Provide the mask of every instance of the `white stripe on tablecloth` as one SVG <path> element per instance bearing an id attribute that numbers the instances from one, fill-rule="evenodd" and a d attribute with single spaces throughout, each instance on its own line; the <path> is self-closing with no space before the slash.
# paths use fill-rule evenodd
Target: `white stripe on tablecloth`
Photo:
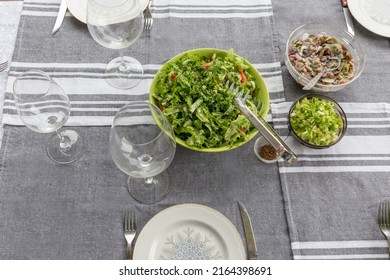
<path id="1" fill-rule="evenodd" d="M 284 102 L 285 100 L 285 99 L 283 96 L 282 98 L 274 99 L 270 100 L 271 103 L 275 103 Z M 279 92 L 276 90 L 272 91 L 275 92 Z"/>
<path id="2" fill-rule="evenodd" d="M 70 78 L 64 77 L 52 77 L 64 90 L 69 96 L 73 96 L 77 97 L 79 94 L 80 96 L 87 95 L 112 95 L 110 96 L 118 95 L 122 96 L 124 95 L 129 96 L 133 96 L 142 95 L 149 92 L 150 87 L 152 80 L 150 79 L 142 79 L 140 83 L 134 88 L 130 91 L 126 91 L 110 87 L 104 78 L 100 79 L 94 79 L 75 77 Z M 16 78 L 15 76 L 9 76 L 7 85 L 6 89 L 6 93 L 10 94 L 13 90 L 12 87 L 13 83 Z"/>
<path id="3" fill-rule="evenodd" d="M 24 6 L 27 3 L 33 4 L 37 4 L 50 3 L 59 5 L 61 1 L 59 0 L 24 0 Z"/>
<path id="4" fill-rule="evenodd" d="M 367 113 L 373 114 L 386 113 L 390 114 L 390 103 L 380 103 L 382 102 L 374 103 L 355 103 L 341 102 L 340 105 L 343 109 L 346 114 Z M 287 114 L 292 104 L 292 102 L 284 102 L 286 103 L 275 104 L 272 108 L 274 113 L 277 114 Z"/>
<path id="5" fill-rule="evenodd" d="M 390 155 L 390 135 L 346 135 L 340 142 L 333 146 L 329 148 L 325 149 L 309 149 L 298 142 L 292 137 L 288 137 L 286 140 L 286 143 L 299 154 L 306 155 L 316 155 L 321 156 L 332 155 L 347 156 L 355 154 L 358 155 Z"/>
<path id="6" fill-rule="evenodd" d="M 56 79 L 62 79 L 65 84 L 67 81 L 66 76 L 69 76 L 76 80 L 80 79 L 80 85 L 83 81 L 87 82 L 87 88 L 88 86 L 88 79 L 100 79 L 104 81 L 104 76 L 103 72 L 105 68 L 106 64 L 98 63 L 36 63 L 16 62 L 12 62 L 11 66 L 11 70 L 9 74 L 11 82 L 7 83 L 11 85 L 16 76 L 28 69 L 40 69 L 43 71 L 50 71 L 54 73 L 50 74 Z M 253 64 L 254 67 L 261 73 L 266 84 L 269 92 L 279 92 L 283 90 L 283 84 L 280 70 L 278 68 L 278 64 L 272 63 L 265 63 L 263 64 Z M 143 65 L 144 72 L 152 72 L 143 74 L 144 79 L 141 83 L 145 82 L 145 80 L 154 78 L 153 73 L 158 71 L 162 65 L 152 64 Z M 6 90 L 10 91 L 12 90 L 9 86 Z M 150 82 L 149 80 L 147 85 L 150 86 Z M 74 77 L 76 76 L 84 76 L 82 77 Z M 75 90 L 71 92 L 78 92 Z M 97 81 L 93 81 L 94 84 Z M 139 85 L 136 90 L 138 90 Z M 119 91 L 123 93 L 120 89 Z"/>
<path id="7" fill-rule="evenodd" d="M 345 136 L 338 144 L 327 149 L 308 149 L 296 141 L 292 136 L 286 139 L 287 144 L 298 154 L 299 159 L 298 163 L 302 164 L 305 162 L 315 163 L 314 162 L 334 161 L 333 165 L 322 166 L 292 165 L 281 165 L 279 168 L 281 174 L 290 173 L 322 173 L 326 172 L 330 173 L 351 172 L 390 172 L 390 166 L 384 162 L 389 159 L 390 151 L 390 135 L 371 135 L 367 136 Z M 337 165 L 337 162 L 344 162 Z M 365 143 L 363 146 L 361 143 Z M 302 155 L 302 161 L 300 160 Z"/>
<path id="8" fill-rule="evenodd" d="M 245 5 L 230 5 L 232 6 L 226 5 L 222 6 L 208 5 L 199 6 L 189 5 L 183 5 L 179 6 L 173 5 L 168 6 L 164 5 L 155 5 L 153 6 L 152 7 L 152 11 L 176 10 L 182 10 L 186 11 L 190 10 L 209 11 L 210 9 L 214 10 L 214 9 L 222 11 L 231 10 L 235 11 L 236 10 L 267 10 L 271 9 L 271 5 L 257 5 L 253 6 Z"/>
<path id="9" fill-rule="evenodd" d="M 348 129 L 386 129 L 390 128 L 390 117 L 383 117 L 389 115 L 390 109 L 390 104 L 386 103 L 339 103 L 347 115 L 348 125 Z M 284 102 L 284 103 L 271 104 L 272 111 L 277 117 L 273 117 L 274 125 L 274 129 L 288 129 L 287 119 L 287 115 L 290 108 L 293 102 Z M 359 114 L 359 116 L 354 117 L 355 114 Z M 361 117 L 366 116 L 368 117 Z"/>
<path id="10" fill-rule="evenodd" d="M 195 4 L 205 6 L 203 5 L 220 6 L 229 6 L 246 5 L 250 6 L 259 5 L 271 5 L 271 0 L 239 0 L 241 1 L 233 0 L 223 0 L 225 1 L 217 0 L 197 0 Z M 170 5 L 180 5 L 189 6 L 194 5 L 194 0 L 157 0 L 158 3 L 154 2 L 153 5 L 154 7 L 157 3 L 159 6 Z M 61 0 L 24 0 L 25 4 L 37 5 L 50 3 L 59 7 Z M 81 1 L 83 0 L 78 0 Z"/>
<path id="11" fill-rule="evenodd" d="M 119 105 L 124 104 L 128 102 L 128 100 L 119 101 L 117 100 L 115 101 L 109 100 L 105 101 L 70 101 L 70 104 L 73 105 Z M 11 99 L 6 100 L 6 104 L 11 104 L 15 105 L 15 101 Z M 7 109 L 14 109 L 14 107 L 11 107 Z"/>
<path id="12" fill-rule="evenodd" d="M 387 122 L 385 121 L 389 122 L 390 120 L 390 118 L 377 117 L 377 118 L 370 117 L 364 118 L 359 118 L 349 117 L 348 120 L 348 124 L 349 126 L 351 122 Z M 286 118 L 274 118 L 275 123 L 276 122 L 279 122 L 286 121 Z"/>
<path id="13" fill-rule="evenodd" d="M 280 173 L 339 173 L 346 172 L 344 173 L 355 172 L 368 172 L 372 173 L 377 172 L 390 172 L 390 166 L 386 165 L 369 166 L 365 165 L 367 166 L 312 166 L 290 167 L 279 167 Z"/>
<path id="14" fill-rule="evenodd" d="M 225 6 L 205 5 L 201 6 L 189 5 L 173 5 L 169 6 L 165 5 L 152 5 L 152 11 L 177 10 L 179 11 L 182 10 L 187 12 L 188 10 L 203 11 L 210 11 L 210 9 L 214 9 L 222 11 L 237 11 L 242 10 L 240 11 L 255 10 L 267 10 L 272 9 L 270 5 L 265 4 L 263 5 L 252 5 L 254 6 L 246 5 L 237 5 Z M 34 11 L 36 12 L 49 14 L 49 12 L 44 10 L 53 9 L 58 9 L 60 5 L 56 4 L 47 4 L 49 5 L 37 4 L 27 3 L 23 5 L 25 9 L 24 13 L 33 11 L 26 9 L 27 8 L 42 9 L 42 11 Z M 72 16 L 72 13 L 67 12 L 66 16 Z"/>
<path id="15" fill-rule="evenodd" d="M 104 126 L 111 125 L 113 121 L 114 117 L 114 115 L 110 116 L 101 116 L 97 117 L 95 116 L 89 116 L 75 117 L 71 115 L 65 125 L 68 126 Z M 3 119 L 3 123 L 11 124 L 17 126 L 24 126 L 25 124 L 23 123 L 18 115 L 14 115 L 4 114 Z"/>
<path id="16" fill-rule="evenodd" d="M 390 128 L 390 124 L 384 124 L 380 125 L 382 124 L 372 125 L 365 125 L 361 124 L 359 125 L 355 125 L 349 124 L 348 127 L 351 128 L 367 128 L 365 129 L 372 128 Z"/>
<path id="17" fill-rule="evenodd" d="M 61 68 L 76 69 L 105 69 L 106 64 L 102 63 L 43 63 L 25 62 L 21 62 L 11 61 L 11 67 L 14 68 L 13 71 L 25 71 L 17 68 L 56 68 L 63 69 Z M 280 62 L 274 63 L 253 63 L 251 65 L 261 72 L 268 71 L 272 73 L 281 73 L 280 66 Z M 143 64 L 142 66 L 144 70 L 159 70 L 163 64 Z"/>
<path id="18" fill-rule="evenodd" d="M 373 118 L 366 117 L 368 118 L 359 118 L 349 117 L 348 120 L 348 122 L 375 122 L 390 121 L 390 119 L 389 117 L 385 118 L 381 117 Z"/>
<path id="19" fill-rule="evenodd" d="M 36 68 L 43 69 L 41 68 L 58 69 L 67 69 L 71 70 L 78 69 L 86 69 L 84 70 L 99 69 L 104 70 L 107 64 L 101 63 L 41 63 L 25 62 L 21 62 L 11 61 L 11 67 L 13 72 L 22 72 L 26 70 L 21 68 L 25 68 L 29 69 Z M 157 70 L 161 68 L 162 64 L 142 64 L 144 70 Z M 276 67 L 271 63 L 267 64 L 259 64 L 263 66 L 269 66 L 267 68 Z"/>
<path id="20" fill-rule="evenodd" d="M 53 78 L 58 77 L 78 78 L 93 79 L 103 79 L 107 76 L 106 75 L 105 73 L 83 72 L 61 72 L 57 71 L 51 75 Z M 272 79 L 281 77 L 281 73 L 277 71 L 273 72 L 261 73 L 264 80 L 264 81 Z M 152 79 L 155 77 L 155 73 L 145 73 L 142 75 L 142 79 Z M 12 76 L 16 77 L 18 74 L 24 72 L 22 71 L 14 71 L 10 72 L 10 76 Z M 268 90 L 270 91 L 277 92 L 281 91 L 279 87 L 272 90 Z M 276 85 L 278 84 L 274 82 L 275 86 Z M 266 76 L 268 75 L 273 75 L 271 76 Z"/>
<path id="21" fill-rule="evenodd" d="M 385 240 L 350 240 L 348 241 L 317 241 L 295 242 L 291 242 L 291 246 L 293 250 L 318 249 L 325 249 L 358 248 L 386 248 L 389 246 Z"/>
<path id="22" fill-rule="evenodd" d="M 71 115 L 66 123 L 66 126 L 108 126 L 112 124 L 115 114 L 112 114 L 112 116 L 84 116 L 80 117 L 80 116 L 76 117 Z M 6 114 L 2 117 L 5 119 L 3 123 L 11 124 L 17 126 L 25 126 L 25 124 L 23 123 L 18 115 L 12 115 Z M 118 108 L 114 111 L 113 109 L 113 112 L 117 112 Z M 75 111 L 73 107 L 71 111 Z"/>
<path id="23" fill-rule="evenodd" d="M 95 108 L 81 107 L 83 108 L 77 107 L 73 107 L 72 106 L 71 111 L 76 112 L 117 112 L 118 110 L 118 108 L 117 107 L 109 108 L 99 107 Z M 40 109 L 59 108 L 67 108 L 63 106 L 47 105 L 49 106 L 43 106 L 39 107 Z M 15 107 L 13 106 L 4 106 L 3 109 L 15 109 Z M 21 111 L 27 111 L 30 109 L 21 109 Z"/>
<path id="24" fill-rule="evenodd" d="M 182 13 L 172 12 L 161 14 L 153 14 L 153 18 L 246 18 L 244 19 L 253 18 L 271 17 L 274 14 L 270 11 L 266 12 L 256 13 Z M 24 16 L 47 17 L 57 17 L 58 12 L 37 11 L 23 10 L 20 14 Z M 66 16 L 71 16 L 71 13 L 66 13 Z"/>
<path id="25" fill-rule="evenodd" d="M 48 72 L 70 97 L 72 106 L 72 112 L 77 113 L 76 117 L 72 115 L 66 125 L 111 125 L 112 119 L 106 117 L 111 111 L 113 116 L 118 109 L 118 105 L 125 104 L 130 100 L 136 98 L 147 99 L 152 80 L 162 65 L 156 64 L 142 65 L 146 73 L 140 83 L 133 89 L 126 91 L 110 87 L 105 80 L 103 72 L 106 64 L 98 63 L 41 63 L 19 62 L 12 62 L 6 90 L 6 97 L 4 105 L 3 123 L 14 125 L 23 125 L 16 113 L 15 103 L 12 97 L 12 85 L 17 76 L 28 69 L 40 69 Z M 264 74 L 263 78 L 270 93 L 270 102 L 274 103 L 284 101 L 284 99 L 279 97 L 277 93 L 283 91 L 283 84 L 280 69 L 280 62 L 273 63 L 257 63 L 253 66 Z M 104 97 L 108 95 L 120 100 L 109 101 L 99 100 L 95 101 L 89 100 L 82 100 L 93 96 L 100 96 Z M 272 121 L 271 114 L 267 114 L 267 121 Z M 83 116 L 83 111 L 89 116 Z"/>
<path id="26" fill-rule="evenodd" d="M 350 240 L 348 241 L 317 241 L 295 242 L 291 242 L 291 247 L 293 251 L 300 250 L 300 255 L 296 252 L 294 255 L 294 259 L 388 259 L 389 255 L 387 254 L 361 254 L 350 254 L 346 253 L 342 254 L 329 254 L 330 250 L 344 249 L 344 251 L 350 249 L 359 249 L 382 248 L 386 248 L 389 246 L 385 240 Z M 313 250 L 325 250 L 317 254 L 313 254 Z"/>
<path id="27" fill-rule="evenodd" d="M 153 14 L 154 19 L 155 18 L 246 18 L 244 19 L 252 18 L 271 17 L 273 14 L 270 10 L 270 12 L 254 13 L 203 13 L 205 14 L 197 13 L 175 13 L 171 12 L 164 14 Z"/>
<path id="28" fill-rule="evenodd" d="M 350 124 L 349 118 L 348 120 L 348 127 L 351 128 L 364 128 L 368 129 L 373 128 L 390 128 L 390 124 L 366 124 L 368 125 L 360 124 L 356 125 Z M 276 129 L 287 129 L 288 127 L 288 125 L 278 125 L 278 124 L 273 127 Z M 390 122 L 390 118 L 388 121 Z M 276 122 L 275 118 L 274 121 Z"/>
<path id="29" fill-rule="evenodd" d="M 225 1 L 217 0 L 197 0 L 195 5 L 206 6 L 204 5 L 219 6 L 217 7 L 224 6 L 230 6 L 245 5 L 249 6 L 260 5 L 271 5 L 271 0 L 239 0 L 241 1 L 233 0 L 223 0 Z M 192 0 L 159 0 L 157 4 L 161 6 L 166 5 L 175 5 L 173 6 L 182 5 L 194 5 L 194 1 Z M 157 3 L 155 3 L 151 6 L 153 6 Z"/>
<path id="30" fill-rule="evenodd" d="M 52 3 L 54 4 L 47 4 L 45 5 L 41 3 L 30 3 L 25 1 L 24 5 L 23 3 L 23 8 L 32 8 L 49 9 L 59 9 L 59 2 L 58 4 Z"/>
<path id="31" fill-rule="evenodd" d="M 254 18 L 269 17 L 273 15 L 271 1 L 269 0 L 258 1 L 250 0 L 238 2 L 236 1 L 225 1 L 222 4 L 221 1 L 197 1 L 195 6 L 193 1 L 167 1 L 169 2 L 161 1 L 152 5 L 153 18 L 238 18 Z M 58 13 L 59 1 L 51 1 L 51 4 L 44 3 L 40 1 L 25 1 L 23 9 L 21 14 L 24 16 L 43 17 L 56 17 Z M 65 16 L 72 16 L 68 11 Z"/>
<path id="32" fill-rule="evenodd" d="M 370 125 L 358 124 L 354 125 L 349 123 L 351 122 L 348 122 L 348 126 L 350 129 L 353 128 L 367 128 L 365 129 L 374 128 L 390 128 L 390 124 L 372 124 Z M 276 129 L 287 129 L 288 127 L 288 125 L 287 124 L 283 125 L 276 124 L 274 127 Z M 274 120 L 275 122 L 275 119 Z"/>
<path id="33" fill-rule="evenodd" d="M 361 260 L 368 259 L 388 259 L 390 255 L 386 254 L 349 254 L 351 255 L 345 254 L 347 255 L 295 255 L 293 256 L 294 260 L 316 260 L 314 259 L 323 260 L 331 260 L 350 259 L 363 259 Z"/>
<path id="34" fill-rule="evenodd" d="M 305 161 L 311 162 L 330 161 L 390 161 L 390 156 L 386 155 L 387 156 L 374 156 L 370 157 L 366 156 L 352 156 L 348 157 L 344 156 L 331 157 L 325 156 L 327 157 L 316 157 L 300 156 L 299 159 L 300 162 Z M 283 161 L 283 159 L 280 160 Z"/>

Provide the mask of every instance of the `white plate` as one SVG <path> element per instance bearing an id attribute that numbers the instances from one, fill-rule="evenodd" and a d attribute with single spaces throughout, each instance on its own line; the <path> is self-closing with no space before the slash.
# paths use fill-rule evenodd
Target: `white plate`
<path id="1" fill-rule="evenodd" d="M 385 37 L 390 37 L 390 0 L 354 0 L 352 1 L 348 1 L 348 5 L 351 13 L 358 22 L 363 26 L 372 32 Z"/>
<path id="2" fill-rule="evenodd" d="M 137 238 L 136 243 L 134 248 L 133 259 L 138 260 L 144 260 L 151 259 L 155 260 L 162 259 L 184 260 L 195 259 L 220 259 L 224 260 L 233 259 L 246 259 L 246 255 L 242 239 L 234 225 L 222 214 L 214 209 L 203 205 L 195 204 L 180 204 L 168 208 L 155 215 L 144 227 Z"/>
<path id="3" fill-rule="evenodd" d="M 71 14 L 80 21 L 84 23 L 86 23 L 86 15 L 87 1 L 89 0 L 66 0 L 67 6 L 68 9 Z M 143 11 L 147 7 L 149 0 L 139 0 L 139 2 Z"/>

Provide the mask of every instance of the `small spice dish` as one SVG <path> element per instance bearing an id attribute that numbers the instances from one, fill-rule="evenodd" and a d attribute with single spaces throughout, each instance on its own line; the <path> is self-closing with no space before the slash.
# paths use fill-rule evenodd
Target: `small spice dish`
<path id="1" fill-rule="evenodd" d="M 278 161 L 280 157 L 280 156 L 277 152 L 268 142 L 265 138 L 261 136 L 255 141 L 254 148 L 254 152 L 257 158 L 265 163 L 273 163 Z"/>

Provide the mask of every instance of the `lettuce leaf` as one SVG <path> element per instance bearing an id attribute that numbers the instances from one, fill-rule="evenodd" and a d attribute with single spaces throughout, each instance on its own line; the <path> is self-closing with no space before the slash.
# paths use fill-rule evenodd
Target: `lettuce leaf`
<path id="1" fill-rule="evenodd" d="M 194 54 L 187 54 L 175 62 L 169 63 L 165 69 L 158 74 L 154 97 L 158 102 L 160 108 L 174 129 L 176 136 L 185 141 L 188 145 L 200 148 L 210 148 L 231 145 L 247 139 L 247 135 L 256 128 L 248 121 L 234 105 L 234 96 L 226 85 L 228 80 L 230 85 L 233 84 L 252 93 L 247 102 L 249 108 L 257 115 L 259 114 L 251 96 L 255 90 L 254 78 L 248 72 L 249 67 L 244 60 L 236 55 L 231 49 L 226 57 L 218 57 L 215 53 L 209 57 L 201 56 Z M 243 78 L 240 72 L 245 74 L 246 82 L 242 82 Z"/>

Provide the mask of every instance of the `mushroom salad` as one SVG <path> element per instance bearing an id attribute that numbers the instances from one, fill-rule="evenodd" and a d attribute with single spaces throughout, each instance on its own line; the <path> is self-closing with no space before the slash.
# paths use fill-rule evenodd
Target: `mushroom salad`
<path id="1" fill-rule="evenodd" d="M 336 38 L 323 33 L 316 35 L 306 33 L 299 39 L 295 40 L 289 48 L 288 55 L 290 61 L 299 74 L 310 80 L 323 70 L 325 70 L 325 72 L 317 83 L 324 85 L 336 85 L 346 83 L 352 79 L 355 73 L 355 69 L 354 60 L 347 48 L 347 47 Z"/>

